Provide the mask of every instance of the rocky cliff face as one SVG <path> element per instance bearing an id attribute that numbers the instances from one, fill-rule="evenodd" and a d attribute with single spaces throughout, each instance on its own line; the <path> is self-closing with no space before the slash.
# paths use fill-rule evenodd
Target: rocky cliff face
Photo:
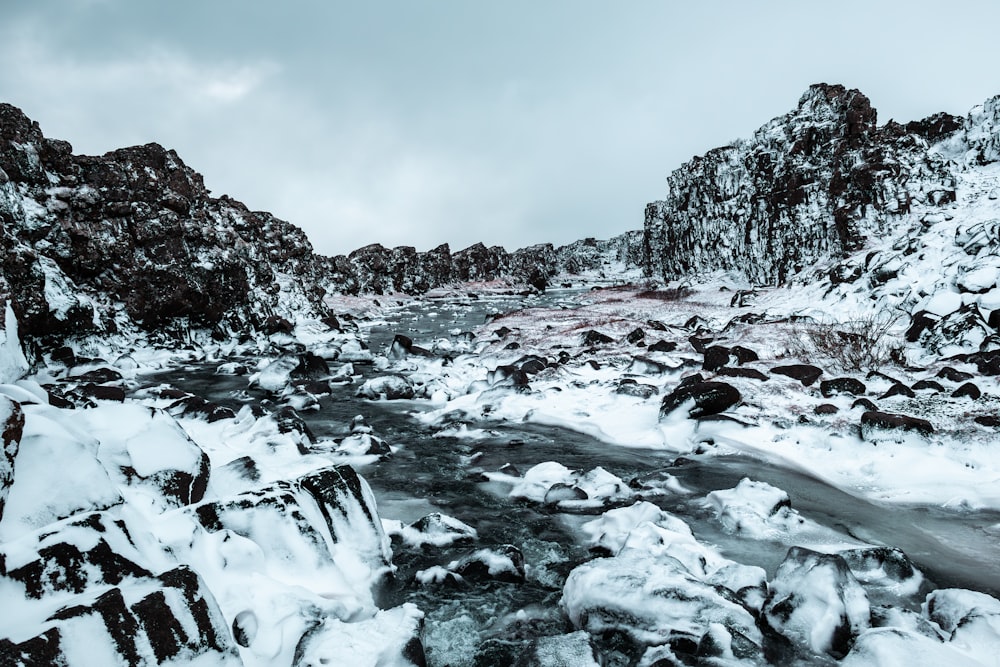
<path id="1" fill-rule="evenodd" d="M 193 327 L 242 329 L 263 326 L 269 317 L 297 313 L 323 315 L 322 290 L 318 289 L 319 267 L 303 231 L 266 213 L 252 212 L 233 199 L 211 197 L 199 174 L 188 168 L 174 152 L 155 144 L 122 149 L 98 157 L 73 155 L 69 143 L 44 138 L 38 126 L 13 106 L 0 103 L 0 215 L 3 258 L 0 267 L 0 298 L 12 306 L 23 336 L 46 345 L 69 335 L 104 334 L 133 330 L 168 332 Z"/>
<path id="2" fill-rule="evenodd" d="M 834 85 L 814 84 L 801 98 L 796 109 L 763 125 L 752 137 L 711 151 L 686 163 L 669 176 L 667 198 L 647 205 L 644 230 L 644 263 L 648 275 L 670 281 L 688 273 L 722 269 L 741 272 L 756 284 L 779 284 L 818 261 L 842 255 L 862 246 L 867 236 L 881 232 L 916 205 L 939 206 L 955 201 L 954 165 L 932 146 L 950 141 L 975 143 L 981 160 L 996 160 L 998 148 L 996 131 L 986 126 L 996 122 L 996 99 L 965 120 L 944 114 L 904 125 L 891 122 L 879 128 L 875 109 L 861 92 Z"/>

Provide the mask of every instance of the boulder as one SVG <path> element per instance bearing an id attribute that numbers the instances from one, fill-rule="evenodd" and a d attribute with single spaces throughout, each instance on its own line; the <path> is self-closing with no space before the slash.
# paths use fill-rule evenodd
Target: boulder
<path id="1" fill-rule="evenodd" d="M 192 570 L 182 566 L 134 583 L 126 583 L 107 589 L 95 597 L 74 599 L 47 618 L 39 635 L 17 643 L 5 638 L 0 640 L 0 655 L 8 657 L 12 664 L 38 665 L 49 664 L 125 664 L 147 667 L 170 663 L 191 663 L 236 666 L 241 664 L 238 648 L 214 599 L 201 577 Z"/>
<path id="2" fill-rule="evenodd" d="M 735 357 L 740 365 L 759 360 L 759 356 L 755 351 L 740 345 L 737 345 L 730 348 L 730 354 Z"/>
<path id="3" fill-rule="evenodd" d="M 925 419 L 899 414 L 868 410 L 862 414 L 861 421 L 862 436 L 868 439 L 880 432 L 891 431 L 915 432 L 925 435 L 933 434 L 934 429 L 931 423 Z"/>
<path id="4" fill-rule="evenodd" d="M 593 346 L 613 343 L 614 339 L 602 333 L 595 330 L 588 330 L 582 334 L 582 344 L 586 346 Z"/>
<path id="5" fill-rule="evenodd" d="M 966 382 L 958 387 L 952 394 L 952 398 L 958 398 L 967 397 L 976 400 L 980 398 L 982 394 L 981 391 L 977 385 L 971 382 Z"/>
<path id="6" fill-rule="evenodd" d="M 615 394 L 625 395 L 643 399 L 648 399 L 660 392 L 655 386 L 643 383 L 639 383 L 635 379 L 628 378 L 620 380 L 615 389 Z"/>
<path id="7" fill-rule="evenodd" d="M 482 549 L 476 551 L 450 563 L 446 568 L 468 581 L 484 582 L 491 581 L 497 581 L 507 583 L 523 583 L 525 579 L 525 569 L 524 558 L 520 549 L 513 545 L 505 544 L 494 548 Z"/>
<path id="8" fill-rule="evenodd" d="M 415 391 L 411 382 L 405 377 L 398 375 L 389 375 L 369 379 L 357 390 L 356 396 L 372 400 L 408 400 L 414 397 Z"/>
<path id="9" fill-rule="evenodd" d="M 662 400 L 660 408 L 660 420 L 664 419 L 675 411 L 683 406 L 690 404 L 687 410 L 687 416 L 691 418 L 699 418 L 720 413 L 736 405 L 742 398 L 740 392 L 733 386 L 723 382 L 711 382 L 698 381 L 686 384 L 682 383 Z"/>
<path id="10" fill-rule="evenodd" d="M 811 386 L 823 373 L 822 369 L 812 365 L 806 364 L 794 364 L 790 365 L 778 366 L 770 369 L 771 374 L 783 375 L 799 381 L 805 386 Z"/>
<path id="11" fill-rule="evenodd" d="M 923 379 L 914 383 L 911 388 L 914 392 L 919 391 L 930 391 L 936 393 L 940 393 L 944 391 L 943 385 L 931 379 Z"/>
<path id="12" fill-rule="evenodd" d="M 627 342 L 631 344 L 635 345 L 643 341 L 645 337 L 645 331 L 641 328 L 636 328 L 629 333 L 626 337 Z"/>
<path id="13" fill-rule="evenodd" d="M 946 366 L 937 373 L 937 377 L 942 378 L 951 382 L 960 383 L 973 379 L 974 376 L 970 373 L 959 371 L 949 366 Z"/>
<path id="14" fill-rule="evenodd" d="M 742 657 L 760 656 L 762 639 L 754 617 L 726 588 L 706 583 L 691 573 L 677 559 L 652 554 L 643 549 L 626 549 L 614 557 L 593 559 L 575 568 L 566 580 L 563 590 L 562 606 L 574 627 L 597 637 L 621 633 L 640 646 L 657 646 L 669 644 L 696 655 L 704 636 L 724 628 L 717 636 L 725 639 L 727 649 Z"/>
<path id="15" fill-rule="evenodd" d="M 736 377 L 761 381 L 766 381 L 769 379 L 767 375 L 757 369 L 740 367 L 723 367 L 718 370 L 718 374 L 729 377 Z"/>
<path id="16" fill-rule="evenodd" d="M 492 386 L 507 386 L 519 389 L 527 389 L 529 386 L 529 381 L 528 374 L 519 367 L 512 365 L 501 365 L 487 373 L 487 382 Z"/>
<path id="17" fill-rule="evenodd" d="M 770 584 L 770 591 L 760 619 L 764 626 L 805 649 L 841 658 L 848 654 L 856 635 L 870 627 L 870 608 L 867 594 L 855 577 L 843 558 L 834 554 L 823 554 L 799 547 L 792 547 L 778 568 Z"/>
<path id="18" fill-rule="evenodd" d="M 845 377 L 828 380 L 823 380 L 820 384 L 820 390 L 823 396 L 828 398 L 837 395 L 844 394 L 854 396 L 860 396 L 866 393 L 867 389 L 866 385 L 862 382 L 854 378 Z"/>
<path id="19" fill-rule="evenodd" d="M 703 369 L 708 372 L 714 372 L 727 365 L 731 358 L 729 349 L 723 346 L 713 345 L 705 349 L 704 354 Z"/>
<path id="20" fill-rule="evenodd" d="M 897 382 L 888 389 L 885 393 L 880 396 L 881 401 L 895 396 L 901 396 L 909 398 L 915 398 L 915 393 L 911 388 L 901 382 Z"/>

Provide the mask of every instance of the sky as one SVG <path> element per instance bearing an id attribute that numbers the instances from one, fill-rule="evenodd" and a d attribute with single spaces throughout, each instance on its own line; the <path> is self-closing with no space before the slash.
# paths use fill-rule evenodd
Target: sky
<path id="1" fill-rule="evenodd" d="M 447 241 L 455 251 L 479 241 L 512 249 L 543 242 L 562 245 L 584 237 L 607 238 L 642 226 L 645 203 L 664 197 L 666 175 L 694 156 L 749 134 L 770 119 L 791 110 L 810 83 L 839 83 L 863 91 L 879 111 L 879 122 L 916 120 L 941 110 L 960 115 L 1000 92 L 1000 4 L 991 0 L 826 2 L 721 0 L 703 2 L 556 0 L 372 0 L 345 2 L 333 0 L 4 0 L 0 9 L 0 99 L 20 107 L 50 137 L 68 140 L 77 153 L 92 154 L 154 141 L 176 151 L 216 196 L 227 195 L 303 227 L 319 254 L 341 254 L 370 243 L 427 250 Z"/>

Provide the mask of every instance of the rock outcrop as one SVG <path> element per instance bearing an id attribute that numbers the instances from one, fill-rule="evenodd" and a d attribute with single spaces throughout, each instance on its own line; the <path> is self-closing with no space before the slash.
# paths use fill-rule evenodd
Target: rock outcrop
<path id="1" fill-rule="evenodd" d="M 550 244 L 538 244 L 509 252 L 499 246 L 486 247 L 482 242 L 453 253 L 447 243 L 422 253 L 410 246 L 387 248 L 379 244 L 372 244 L 356 250 L 345 256 L 336 256 L 326 261 L 331 268 L 331 288 L 348 293 L 398 293 L 419 294 L 434 288 L 456 283 L 480 281 L 505 280 L 543 290 L 558 276 L 591 272 L 613 277 L 620 268 L 639 268 L 642 260 L 642 232 L 637 230 L 606 240 L 587 238 L 558 248 Z"/>
<path id="2" fill-rule="evenodd" d="M 740 272 L 756 284 L 780 284 L 815 263 L 858 249 L 869 235 L 892 226 L 895 220 L 917 205 L 940 206 L 956 200 L 954 166 L 943 153 L 930 147 L 948 142 L 974 148 L 980 162 L 997 160 L 999 139 L 990 129 L 996 123 L 998 100 L 994 99 L 965 120 L 942 113 L 904 126 L 894 122 L 878 127 L 876 111 L 862 93 L 836 85 L 818 84 L 809 88 L 793 111 L 764 125 L 750 138 L 715 149 L 681 166 L 668 177 L 668 197 L 647 205 L 644 230 L 645 269 L 650 276 L 670 281 L 694 272 L 721 270 Z"/>
<path id="3" fill-rule="evenodd" d="M 102 156 L 75 156 L 69 143 L 44 138 L 38 125 L 13 106 L 0 103 L 0 220 L 3 224 L 0 290 L 14 310 L 22 338 L 52 345 L 69 335 L 106 334 L 132 330 L 182 334 L 188 327 L 243 329 L 262 326 L 270 316 L 324 315 L 319 264 L 303 231 L 267 213 L 253 212 L 229 197 L 211 198 L 200 175 L 185 165 L 176 153 L 155 143 L 113 151 Z"/>

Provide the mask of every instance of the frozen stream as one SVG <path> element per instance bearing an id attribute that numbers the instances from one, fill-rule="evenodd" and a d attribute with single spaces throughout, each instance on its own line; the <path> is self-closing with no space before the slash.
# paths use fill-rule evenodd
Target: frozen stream
<path id="1" fill-rule="evenodd" d="M 1000 542 L 990 528 L 1000 525 L 1000 514 L 993 512 L 963 512 L 932 507 L 881 506 L 847 494 L 816 479 L 745 457 L 695 457 L 679 460 L 671 453 L 614 447 L 577 432 L 538 424 L 488 422 L 469 426 L 483 429 L 488 436 L 477 440 L 441 437 L 412 418 L 411 412 L 425 408 L 419 401 L 367 401 L 353 397 L 357 386 L 337 386 L 319 411 L 301 414 L 319 437 L 343 437 L 352 416 L 363 415 L 377 434 L 399 450 L 388 460 L 360 468 L 375 492 L 382 517 L 410 523 L 434 511 L 450 515 L 476 528 L 480 537 L 475 544 L 441 549 L 412 549 L 395 542 L 396 584 L 383 594 L 387 605 L 411 600 L 427 613 L 425 644 L 431 665 L 502 664 L 513 659 L 531 638 L 570 631 L 559 605 L 564 578 L 575 565 L 591 557 L 577 528 L 592 516 L 567 513 L 506 497 L 509 486 L 485 480 L 482 474 L 509 464 L 523 472 L 539 462 L 556 461 L 572 469 L 589 470 L 599 465 L 627 482 L 673 475 L 691 494 L 649 499 L 688 522 L 699 541 L 717 546 L 729 559 L 766 568 L 770 576 L 789 548 L 786 543 L 742 539 L 724 532 L 703 501 L 707 492 L 734 487 L 745 476 L 786 490 L 794 508 L 807 518 L 861 541 L 901 548 L 936 586 L 970 588 L 997 595 L 1000 591 Z M 489 313 L 518 307 L 519 300 L 456 303 L 423 303 L 397 310 L 392 320 L 370 329 L 370 348 L 382 350 L 398 331 L 419 342 L 481 325 Z M 494 583 L 463 587 L 421 586 L 413 577 L 417 571 L 448 563 L 474 549 L 513 543 L 524 553 L 529 579 L 524 584 Z M 195 368 L 163 379 L 205 398 L 239 408 L 234 392 L 246 388 L 246 378 L 213 375 L 213 368 Z M 551 306 L 560 297 L 543 297 Z M 356 367 L 368 377 L 371 367 Z"/>

